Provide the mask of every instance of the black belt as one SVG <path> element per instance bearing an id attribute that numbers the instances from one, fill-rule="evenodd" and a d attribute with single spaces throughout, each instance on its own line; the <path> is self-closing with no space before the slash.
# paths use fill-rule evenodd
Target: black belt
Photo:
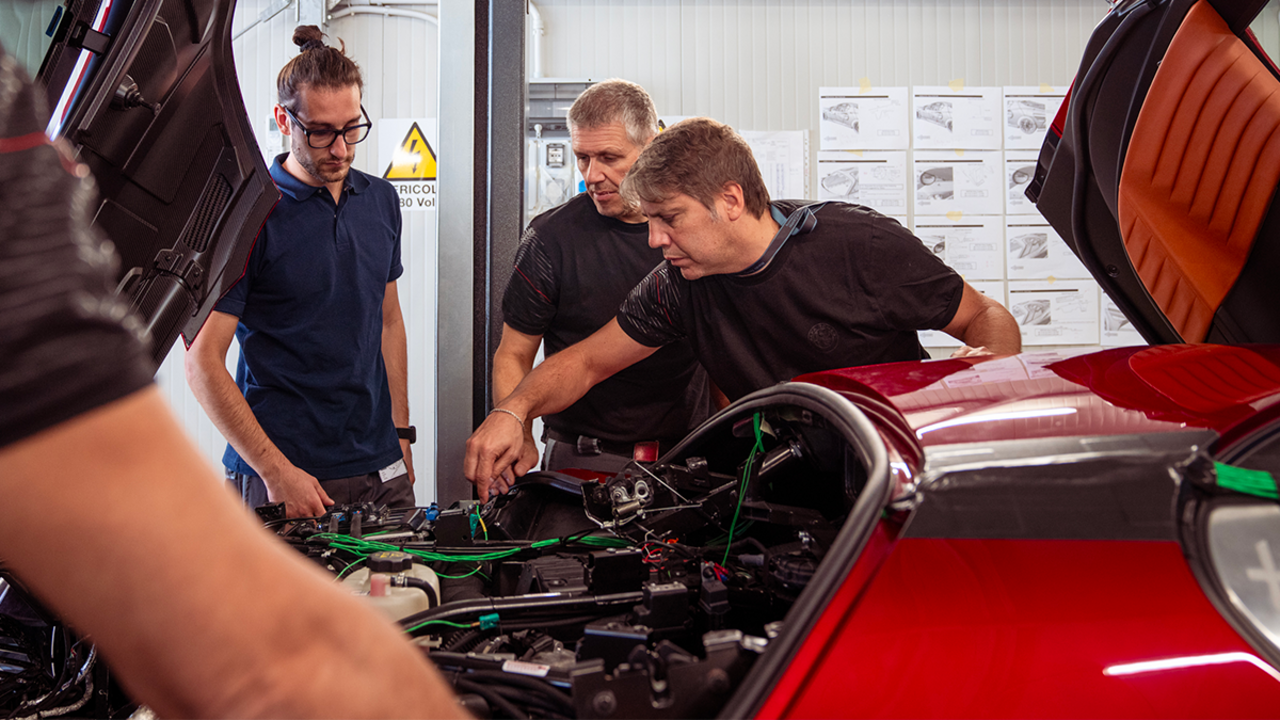
<path id="1" fill-rule="evenodd" d="M 575 447 L 579 455 L 592 456 L 604 453 L 636 459 L 637 449 L 646 449 L 656 443 L 657 449 L 653 456 L 655 460 L 679 441 L 667 440 L 644 441 L 632 443 L 612 441 L 581 435 L 571 435 L 546 427 L 546 436 L 551 439 Z"/>

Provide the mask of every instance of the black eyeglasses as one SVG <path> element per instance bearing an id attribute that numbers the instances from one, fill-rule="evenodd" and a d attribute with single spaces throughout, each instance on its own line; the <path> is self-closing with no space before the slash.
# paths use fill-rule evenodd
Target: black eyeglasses
<path id="1" fill-rule="evenodd" d="M 286 107 L 281 106 L 290 119 L 301 129 L 307 139 L 307 143 L 311 148 L 320 149 L 330 148 L 335 142 L 340 134 L 347 145 L 357 144 L 366 139 L 372 126 L 371 122 L 364 123 L 347 127 L 341 130 L 325 129 L 310 130 Z M 369 116 L 361 104 L 360 108 L 363 117 L 367 120 Z"/>

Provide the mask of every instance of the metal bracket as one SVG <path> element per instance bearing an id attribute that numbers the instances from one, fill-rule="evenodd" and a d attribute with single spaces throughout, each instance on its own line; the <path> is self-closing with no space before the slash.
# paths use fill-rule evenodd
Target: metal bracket
<path id="1" fill-rule="evenodd" d="M 109 50 L 112 41 L 111 36 L 92 30 L 87 23 L 79 22 L 74 27 L 68 41 L 69 47 L 84 49 L 99 55 L 103 55 Z"/>
<path id="2" fill-rule="evenodd" d="M 232 36 L 233 41 L 238 39 L 250 30 L 261 24 L 270 20 L 293 4 L 294 0 L 277 0 L 262 11 L 256 20 Z"/>

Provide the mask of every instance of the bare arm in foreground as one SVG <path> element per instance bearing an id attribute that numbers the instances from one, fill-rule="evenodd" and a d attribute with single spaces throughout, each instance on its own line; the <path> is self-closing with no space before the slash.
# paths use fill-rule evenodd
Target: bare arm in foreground
<path id="1" fill-rule="evenodd" d="M 600 381 L 652 354 L 657 348 L 647 347 L 630 338 L 614 319 L 588 338 L 557 353 L 532 370 L 497 407 L 518 416 L 514 418 L 506 412 L 492 412 L 467 441 L 464 475 L 475 485 L 482 501 L 487 501 L 492 487 L 505 470 L 510 469 L 515 476 L 521 476 L 533 466 L 524 450 L 525 424 L 533 418 L 562 410 L 575 402 Z"/>
<path id="2" fill-rule="evenodd" d="M 168 717 L 463 717 L 463 713 L 434 669 L 395 627 L 333 584 L 331 579 L 256 526 L 182 432 L 153 386 L 0 449 L 0 553 L 23 581 L 62 618 L 89 633 L 133 697 Z"/>

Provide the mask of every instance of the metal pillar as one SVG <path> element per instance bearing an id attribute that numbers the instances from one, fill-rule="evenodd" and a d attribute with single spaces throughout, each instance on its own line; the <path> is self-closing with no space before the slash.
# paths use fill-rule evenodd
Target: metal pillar
<path id="1" fill-rule="evenodd" d="M 472 496 L 472 488 L 461 473 L 466 439 L 483 418 L 489 406 L 491 357 L 501 333 L 498 306 L 521 230 L 523 175 L 524 35 L 525 3 L 518 0 L 440 1 L 440 52 L 439 289 L 437 397 L 437 496 L 441 505 Z"/>
<path id="2" fill-rule="evenodd" d="M 298 0 L 297 11 L 297 25 L 316 25 L 322 30 L 326 30 L 327 16 L 326 0 Z"/>

